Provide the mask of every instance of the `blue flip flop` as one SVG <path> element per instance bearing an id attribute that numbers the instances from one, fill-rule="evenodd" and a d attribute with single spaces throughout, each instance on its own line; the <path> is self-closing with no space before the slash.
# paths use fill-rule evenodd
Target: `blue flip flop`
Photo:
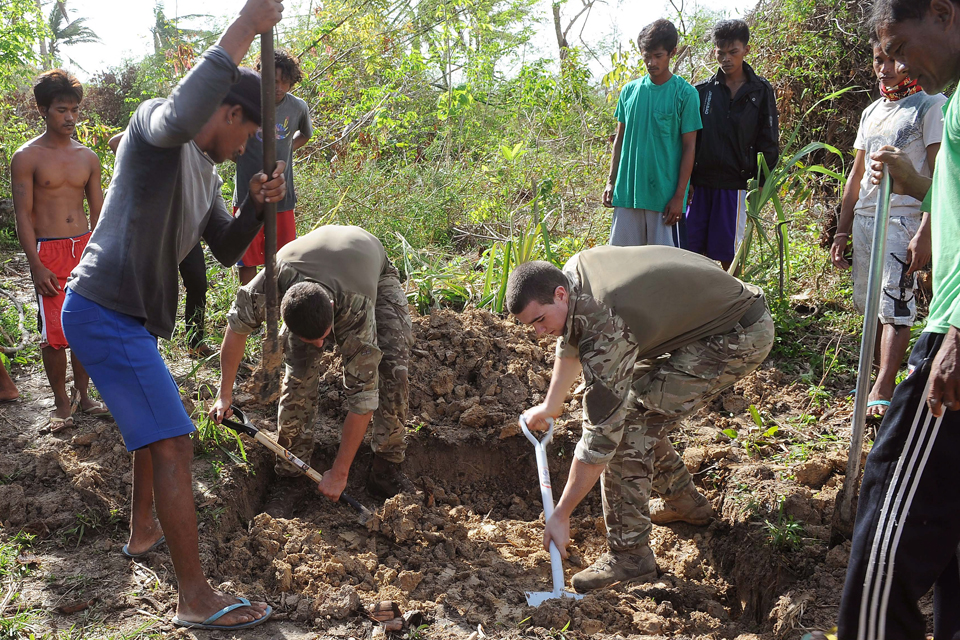
<path id="1" fill-rule="evenodd" d="M 891 405 L 891 401 L 887 400 L 875 400 L 867 403 L 867 408 L 871 408 L 877 406 L 881 406 L 888 407 Z"/>
<path id="2" fill-rule="evenodd" d="M 143 552 L 135 554 L 129 552 L 128 545 L 126 544 L 122 547 L 121 552 L 123 555 L 129 558 L 134 559 L 142 557 L 154 550 L 165 542 L 165 536 L 163 534 L 153 545 Z"/>
<path id="3" fill-rule="evenodd" d="M 239 608 L 252 606 L 247 598 L 239 597 L 240 602 L 225 607 L 201 623 L 181 620 L 175 616 L 172 621 L 175 626 L 192 629 L 205 630 L 238 630 L 251 628 L 266 622 L 271 616 L 273 611 L 272 607 L 268 605 L 264 615 L 260 618 L 251 622 L 229 626 L 212 624 L 226 614 Z"/>

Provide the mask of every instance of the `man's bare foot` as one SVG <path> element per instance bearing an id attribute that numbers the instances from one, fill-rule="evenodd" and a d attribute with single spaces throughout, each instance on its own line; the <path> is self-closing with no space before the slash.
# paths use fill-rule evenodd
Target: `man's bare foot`
<path id="1" fill-rule="evenodd" d="M 154 520 L 152 527 L 142 527 L 132 532 L 127 544 L 126 548 L 129 554 L 134 556 L 142 554 L 153 547 L 164 534 L 158 522 Z"/>
<path id="2" fill-rule="evenodd" d="M 182 595 L 177 607 L 176 618 L 182 622 L 202 623 L 209 618 L 223 609 L 239 602 L 237 597 L 214 590 L 212 599 L 190 604 L 183 600 Z M 250 606 L 240 607 L 224 615 L 215 621 L 212 625 L 227 627 L 249 623 L 262 618 L 267 613 L 268 605 L 262 602 L 251 602 Z"/>

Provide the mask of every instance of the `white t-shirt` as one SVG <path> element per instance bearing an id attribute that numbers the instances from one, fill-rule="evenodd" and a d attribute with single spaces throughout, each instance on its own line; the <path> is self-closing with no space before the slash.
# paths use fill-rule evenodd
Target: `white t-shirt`
<path id="1" fill-rule="evenodd" d="M 867 169 L 860 184 L 859 199 L 855 208 L 855 215 L 875 216 L 879 186 L 870 183 L 869 156 L 883 146 L 892 145 L 904 151 L 920 175 L 931 177 L 932 173 L 925 150 L 929 145 L 941 142 L 943 131 L 943 107 L 947 101 L 946 95 L 940 94 L 932 96 L 921 91 L 910 96 L 892 102 L 882 98 L 874 102 L 863 111 L 854 147 L 866 152 Z M 891 215 L 920 215 L 921 201 L 909 196 L 893 194 L 891 198 Z"/>

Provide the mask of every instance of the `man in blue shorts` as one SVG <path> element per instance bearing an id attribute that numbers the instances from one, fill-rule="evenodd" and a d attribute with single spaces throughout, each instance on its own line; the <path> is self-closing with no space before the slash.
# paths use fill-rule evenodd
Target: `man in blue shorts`
<path id="1" fill-rule="evenodd" d="M 719 22 L 712 30 L 715 57 L 720 69 L 710 78 L 697 84 L 703 129 L 698 133 L 696 159 L 691 178 L 692 196 L 686 212 L 686 248 L 720 262 L 724 270 L 729 269 L 744 235 L 746 218 L 746 200 L 748 181 L 758 177 L 758 153 L 762 153 L 771 171 L 779 159 L 779 128 L 777 107 L 774 92 L 769 82 L 757 74 L 744 59 L 750 50 L 748 25 L 743 20 L 732 19 Z"/>
<path id="2" fill-rule="evenodd" d="M 249 196 L 234 219 L 220 196 L 221 181 L 214 165 L 239 155 L 260 124 L 260 77 L 253 70 L 237 68 L 256 35 L 272 29 L 279 22 L 283 7 L 279 0 L 248 0 L 238 17 L 167 98 L 150 100 L 137 107 L 118 149 L 115 172 L 98 224 L 68 282 L 61 323 L 71 345 L 112 411 L 128 449 L 135 452 L 131 536 L 123 552 L 133 558 L 167 542 L 180 590 L 174 625 L 193 628 L 233 630 L 263 623 L 271 613 L 269 606 L 215 591 L 208 583 L 201 568 L 191 472 L 193 423 L 183 408 L 178 388 L 157 349 L 157 337 L 171 338 L 175 323 L 178 293 L 177 267 L 202 237 L 223 265 L 234 265 L 261 227 L 262 203 L 279 201 L 285 196 L 282 162 L 271 180 L 261 173 L 251 180 Z M 158 522 L 152 517 L 155 504 Z"/>

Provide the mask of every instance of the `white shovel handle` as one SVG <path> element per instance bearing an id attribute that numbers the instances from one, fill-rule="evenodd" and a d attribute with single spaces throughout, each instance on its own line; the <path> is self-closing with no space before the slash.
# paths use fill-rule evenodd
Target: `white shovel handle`
<path id="1" fill-rule="evenodd" d="M 554 509 L 553 495 L 545 446 L 551 441 L 553 432 L 554 420 L 548 419 L 548 429 L 544 437 L 541 441 L 529 430 L 525 418 L 521 415 L 519 422 L 526 437 L 534 444 L 537 464 L 539 481 L 543 506 L 545 522 L 549 521 Z M 558 595 L 564 590 L 564 581 L 562 559 L 556 544 L 551 540 L 549 548 L 553 586 L 553 592 Z"/>

